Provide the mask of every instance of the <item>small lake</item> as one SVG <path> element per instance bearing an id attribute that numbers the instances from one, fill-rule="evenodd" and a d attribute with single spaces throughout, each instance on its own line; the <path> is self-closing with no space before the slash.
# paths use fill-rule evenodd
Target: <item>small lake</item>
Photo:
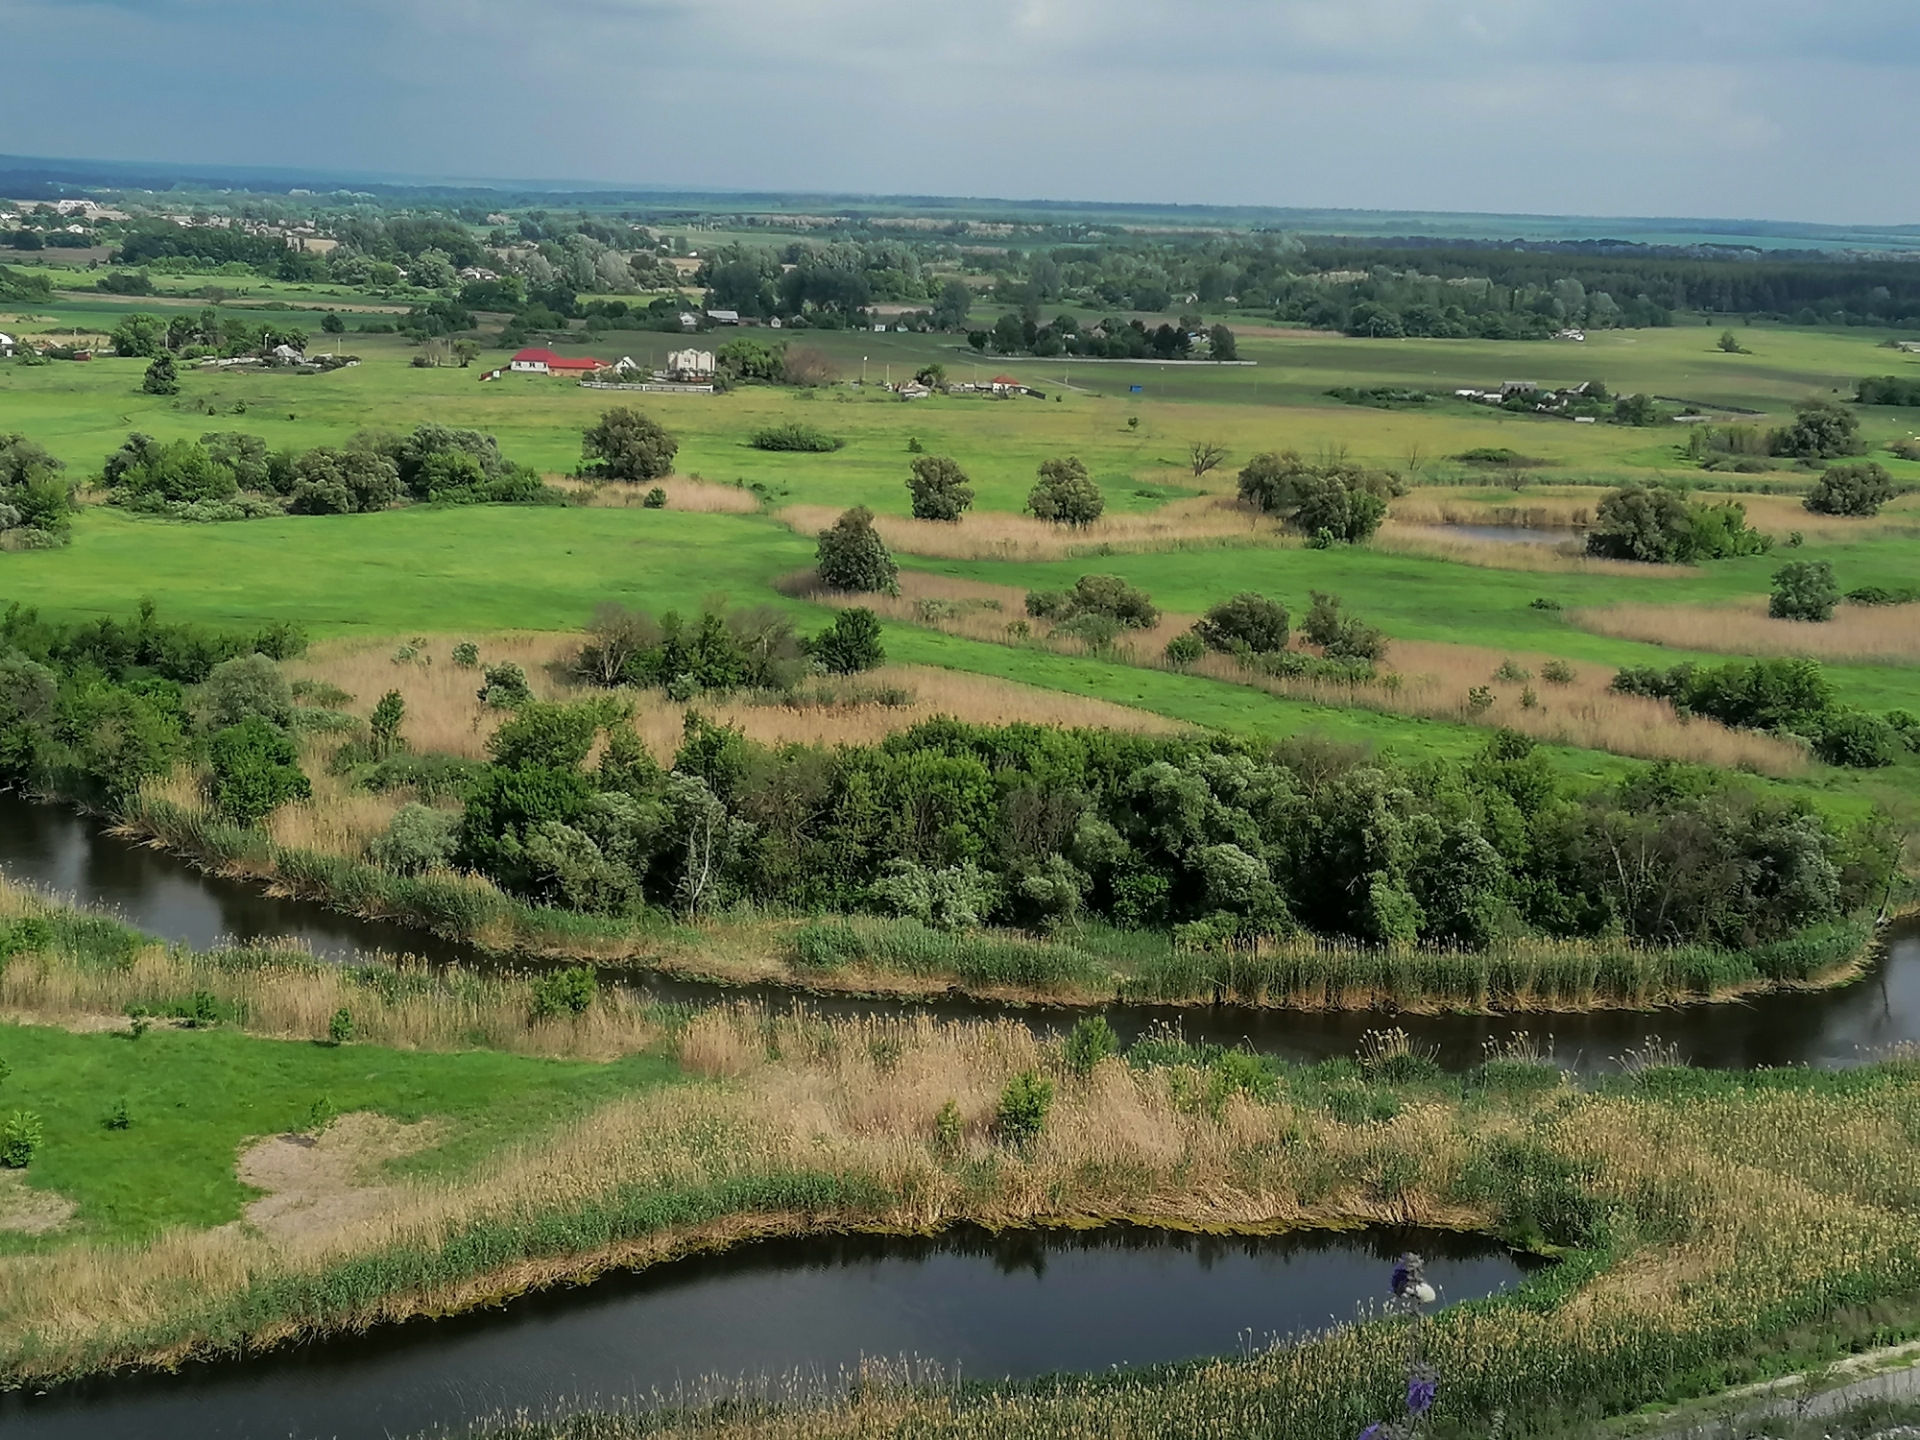
<path id="1" fill-rule="evenodd" d="M 1307 1012 L 1237 1006 L 1110 1005 L 1105 1012 L 1124 1041 L 1162 1024 L 1176 1026 L 1190 1039 L 1240 1045 L 1305 1063 L 1354 1054 L 1368 1031 L 1397 1025 L 1451 1069 L 1470 1068 L 1492 1047 L 1527 1035 L 1563 1066 L 1587 1074 L 1614 1069 L 1622 1055 L 1651 1041 L 1675 1047 L 1681 1058 L 1703 1067 L 1743 1069 L 1791 1065 L 1840 1066 L 1859 1063 L 1895 1045 L 1920 1043 L 1920 920 L 1908 920 L 1882 933 L 1883 955 L 1862 980 L 1831 991 L 1774 993 L 1728 1004 L 1540 1015 L 1402 1014 L 1380 1011 Z M 412 953 L 432 962 L 487 966 L 488 956 L 407 927 L 357 920 L 311 902 L 275 899 L 252 886 L 202 875 L 175 856 L 108 835 L 98 823 L 67 810 L 0 794 L 0 873 L 111 913 L 160 938 L 206 948 L 223 940 L 291 937 L 325 958 L 343 961 L 371 952 Z M 1013 1008 L 956 997 L 926 1003 L 806 996 L 773 984 L 731 988 L 610 969 L 605 975 L 663 1001 L 703 1003 L 746 998 L 778 1007 L 801 1003 L 828 1015 L 923 1013 L 948 1019 L 1016 1017 L 1042 1031 L 1064 1030 L 1076 1017 L 1074 1012 L 1046 1007 Z"/>
<path id="2" fill-rule="evenodd" d="M 286 1440 L 382 1440 L 520 1410 L 540 1414 L 597 1404 L 610 1408 L 747 1390 L 779 1395 L 839 1389 L 864 1360 L 915 1360 L 920 1374 L 980 1381 L 1163 1363 L 1244 1351 L 1282 1336 L 1345 1321 L 1385 1298 L 1392 1260 L 1408 1248 L 1424 1255 L 1443 1303 L 1482 1297 L 1516 1285 L 1535 1264 L 1482 1237 L 1384 1231 L 1217 1238 L 1126 1226 L 1092 1231 L 987 1232 L 965 1227 L 929 1239 L 854 1236 L 757 1242 L 452 1319 L 410 1322 L 247 1360 L 190 1365 L 176 1375 L 105 1378 L 35 1396 L 0 1396 L 0 1431 L 11 1440 Z"/>
<path id="3" fill-rule="evenodd" d="M 1582 532 L 1569 529 L 1553 529 L 1500 525 L 1460 524 L 1444 524 L 1422 527 L 1427 534 L 1436 538 L 1510 544 L 1552 546 L 1582 539 Z"/>

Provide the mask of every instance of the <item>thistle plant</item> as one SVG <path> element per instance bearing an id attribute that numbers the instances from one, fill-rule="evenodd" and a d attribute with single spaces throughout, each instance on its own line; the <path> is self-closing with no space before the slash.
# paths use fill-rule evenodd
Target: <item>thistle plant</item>
<path id="1" fill-rule="evenodd" d="M 1362 1431 L 1357 1440 L 1414 1440 L 1425 1432 L 1427 1417 L 1437 1396 L 1438 1374 L 1424 1357 L 1426 1309 L 1437 1300 L 1437 1290 L 1424 1276 L 1424 1261 L 1416 1254 L 1406 1253 L 1396 1263 L 1392 1272 L 1390 1296 L 1384 1308 L 1387 1315 L 1401 1318 L 1406 1355 L 1405 1414 L 1392 1420 L 1375 1422 Z"/>

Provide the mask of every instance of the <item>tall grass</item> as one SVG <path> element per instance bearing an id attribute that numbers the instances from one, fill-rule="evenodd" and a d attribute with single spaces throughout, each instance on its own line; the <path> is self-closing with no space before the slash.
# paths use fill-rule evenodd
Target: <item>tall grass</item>
<path id="1" fill-rule="evenodd" d="M 1840 605 L 1829 622 L 1819 623 L 1774 619 L 1767 615 L 1767 600 L 1758 598 L 1730 605 L 1710 607 L 1627 604 L 1572 611 L 1568 618 L 1581 628 L 1604 635 L 1687 650 L 1758 656 L 1810 656 L 1829 661 L 1871 664 L 1911 664 L 1920 660 L 1920 605 L 1870 606 Z"/>
<path id="2" fill-rule="evenodd" d="M 876 517 L 875 526 L 891 550 L 933 558 L 1035 561 L 1127 550 L 1149 550 L 1189 541 L 1237 539 L 1273 542 L 1281 540 L 1279 524 L 1223 496 L 1205 496 L 1172 502 L 1148 512 L 1107 515 L 1085 527 L 1071 527 L 1004 512 L 969 512 L 954 523 L 884 515 Z M 839 512 L 828 506 L 794 505 L 780 511 L 777 517 L 809 538 L 832 524 Z"/>

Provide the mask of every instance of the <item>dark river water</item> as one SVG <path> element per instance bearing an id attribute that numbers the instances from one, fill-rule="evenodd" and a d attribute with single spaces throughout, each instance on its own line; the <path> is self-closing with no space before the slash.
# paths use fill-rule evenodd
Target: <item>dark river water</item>
<path id="1" fill-rule="evenodd" d="M 362 1336 L 286 1349 L 255 1360 L 191 1365 L 176 1375 L 98 1379 L 41 1396 L 0 1396 L 0 1433 L 12 1440 L 283 1440 L 365 1440 L 461 1426 L 504 1411 L 549 1414 L 594 1403 L 610 1408 L 729 1393 L 810 1394 L 842 1385 L 864 1360 L 913 1361 L 921 1376 L 987 1380 L 1183 1360 L 1262 1346 L 1274 1338 L 1346 1320 L 1385 1297 L 1392 1259 L 1409 1247 L 1426 1256 L 1443 1303 L 1489 1295 L 1522 1279 L 1523 1262 L 1490 1240 L 1445 1234 L 1373 1232 L 1213 1238 L 1123 1226 L 1091 1232 L 954 1230 L 932 1239 L 853 1236 L 759 1242 L 570 1290 L 549 1291 L 464 1317 L 387 1326 Z"/>
<path id="2" fill-rule="evenodd" d="M 1758 996 L 1748 1001 L 1655 1010 L 1502 1016 L 1290 1011 L 1233 1006 L 1114 1006 L 1106 1014 L 1127 1040 L 1156 1025 L 1175 1025 L 1190 1039 L 1242 1044 L 1293 1060 L 1310 1061 L 1354 1054 L 1365 1032 L 1396 1024 L 1451 1069 L 1477 1064 L 1487 1049 L 1524 1034 L 1565 1067 L 1588 1073 L 1611 1069 L 1626 1052 L 1652 1042 L 1672 1046 L 1685 1061 L 1720 1068 L 1855 1064 L 1902 1042 L 1920 1042 L 1920 923 L 1908 921 L 1884 933 L 1883 953 L 1864 979 L 1836 990 Z M 111 913 L 156 936 L 205 948 L 221 940 L 291 937 L 325 958 L 346 960 L 367 952 L 412 953 L 434 962 L 487 963 L 476 952 L 406 927 L 352 919 L 311 902 L 272 899 L 244 884 L 207 877 L 171 855 L 104 835 L 96 823 L 68 811 L 0 794 L 0 873 Z M 775 987 L 726 988 L 620 973 L 621 980 L 669 1001 L 755 998 L 777 1006 L 796 1002 L 793 992 Z M 1073 1015 L 1039 1006 L 1017 1010 L 954 998 L 916 1007 L 944 1017 L 1016 1016 L 1040 1028 L 1065 1028 Z M 901 1003 L 810 997 L 803 1002 L 828 1013 L 899 1011 Z"/>

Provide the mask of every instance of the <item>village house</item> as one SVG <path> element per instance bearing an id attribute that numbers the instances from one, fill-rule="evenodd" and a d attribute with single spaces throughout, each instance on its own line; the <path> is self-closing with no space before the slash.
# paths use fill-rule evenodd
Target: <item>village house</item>
<path id="1" fill-rule="evenodd" d="M 666 358 L 665 375 L 670 380 L 683 383 L 695 383 L 710 382 L 716 373 L 716 361 L 713 352 L 689 348 L 669 352 Z"/>
<path id="2" fill-rule="evenodd" d="M 544 348 L 526 348 L 516 353 L 509 362 L 511 372 L 527 374 L 584 374 L 607 367 L 604 361 L 588 357 L 562 357 Z"/>

